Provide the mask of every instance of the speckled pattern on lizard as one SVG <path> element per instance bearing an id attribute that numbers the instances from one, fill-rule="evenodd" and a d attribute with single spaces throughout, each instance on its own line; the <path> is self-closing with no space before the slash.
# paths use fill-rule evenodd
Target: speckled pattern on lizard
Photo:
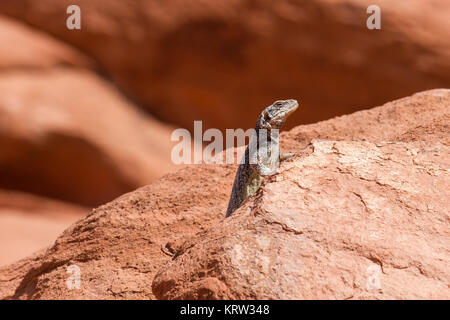
<path id="1" fill-rule="evenodd" d="M 289 154 L 281 155 L 279 146 L 278 135 L 279 130 L 285 122 L 288 116 L 294 112 L 298 107 L 298 102 L 293 99 L 287 100 L 278 100 L 263 110 L 256 123 L 254 134 L 250 141 L 249 145 L 246 149 L 242 160 L 238 168 L 235 178 L 226 214 L 227 218 L 246 201 L 250 197 L 255 194 L 261 185 L 264 177 L 275 173 L 280 161 L 287 159 L 293 155 Z"/>

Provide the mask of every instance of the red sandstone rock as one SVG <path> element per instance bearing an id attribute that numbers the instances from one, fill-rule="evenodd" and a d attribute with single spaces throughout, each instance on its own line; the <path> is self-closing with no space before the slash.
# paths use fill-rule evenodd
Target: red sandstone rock
<path id="1" fill-rule="evenodd" d="M 60 42 L 37 30 L 33 29 L 6 17 L 0 15 L 0 71 L 5 71 L 17 69 L 24 69 L 35 70 L 38 68 L 45 68 L 63 65 L 77 67 L 92 67 L 93 63 L 85 56 L 78 52 L 73 48 Z"/>
<path id="2" fill-rule="evenodd" d="M 381 107 L 309 126 L 297 127 L 282 137 L 283 143 L 295 149 L 296 155 L 292 162 L 283 163 L 277 175 L 266 179 L 260 191 L 230 218 L 225 219 L 224 215 L 236 166 L 199 165 L 186 168 L 98 208 L 64 232 L 51 248 L 0 270 L 0 299 L 114 299 L 235 298 L 282 298 L 369 299 L 388 298 L 401 299 L 422 298 L 449 299 L 449 214 L 447 209 L 449 200 L 449 130 L 450 90 L 433 90 L 396 101 Z M 66 285 L 67 269 L 71 265 L 78 265 L 81 271 L 81 290 L 69 290 Z M 305 135 L 313 141 L 307 148 L 303 147 Z M 325 137 L 330 127 L 335 130 L 333 139 Z"/>
<path id="3" fill-rule="evenodd" d="M 4 190 L 0 190 L 0 266 L 12 263 L 33 253 L 38 250 L 43 249 L 53 244 L 54 240 L 71 224 L 81 218 L 90 211 L 86 208 L 45 198 L 39 197 L 29 194 Z"/>
<path id="4" fill-rule="evenodd" d="M 382 30 L 370 30 L 366 29 L 367 9 L 373 0 L 333 0 L 271 1 L 229 0 L 218 3 L 207 0 L 186 1 L 182 0 L 149 1 L 131 0 L 77 0 L 82 12 L 82 31 L 69 31 L 65 26 L 65 10 L 72 0 L 1 0 L 0 11 L 48 32 L 81 49 L 96 59 L 118 85 L 160 119 L 190 128 L 195 120 L 203 119 L 205 127 L 232 128 L 248 128 L 254 125 L 255 115 L 277 98 L 295 98 L 300 100 L 302 108 L 293 115 L 285 126 L 290 127 L 303 123 L 309 123 L 352 112 L 424 90 L 440 87 L 450 87 L 450 21 L 450 1 L 444 0 L 376 1 L 382 11 Z"/>
<path id="5" fill-rule="evenodd" d="M 353 141 L 314 141 L 311 146 L 289 163 L 282 165 L 280 174 L 268 180 L 257 195 L 229 219 L 216 225 L 207 232 L 191 239 L 177 252 L 177 256 L 160 270 L 153 283 L 154 294 L 160 299 L 449 299 L 450 259 L 448 249 L 450 232 L 448 205 L 450 197 L 450 179 L 449 170 L 450 147 L 438 143 L 432 146 L 419 143 L 376 143 Z"/>
<path id="6" fill-rule="evenodd" d="M 35 256 L 18 262 L 8 267 L 0 268 L 0 299 L 99 299 L 103 298 L 116 299 L 155 299 L 151 287 L 154 275 L 163 264 L 169 260 L 170 251 L 174 251 L 184 241 L 184 237 L 206 230 L 221 219 L 225 200 L 234 176 L 234 170 L 230 167 L 226 168 L 202 165 L 183 169 L 176 173 L 170 174 L 150 185 L 123 196 L 94 210 L 88 216 L 66 230 L 56 241 L 53 247 Z M 70 290 L 66 287 L 67 267 L 72 264 L 79 266 L 81 271 L 82 286 L 81 290 Z"/>
<path id="7" fill-rule="evenodd" d="M 97 205 L 108 201 L 124 193 L 151 182 L 175 167 L 170 160 L 171 145 L 169 128 L 139 112 L 108 83 L 88 71 L 59 68 L 40 72 L 18 71 L 0 74 L 0 142 L 2 149 L 0 156 L 0 187 L 18 189 L 87 205 Z"/>
<path id="8" fill-rule="evenodd" d="M 101 204 L 138 187 L 149 183 L 175 167 L 170 160 L 171 143 L 170 138 L 171 129 L 138 110 L 136 106 L 123 97 L 117 89 L 93 71 L 96 67 L 90 59 L 73 48 L 60 42 L 37 30 L 0 16 L 0 42 L 4 44 L 0 48 L 0 187 L 22 190 L 92 206 Z"/>
<path id="9" fill-rule="evenodd" d="M 74 48 L 22 23 L 0 15 L 0 187 L 25 190 L 48 196 L 52 196 L 93 206 L 110 200 L 123 193 L 150 182 L 171 169 L 169 154 L 169 129 L 146 115 L 136 111 L 136 106 L 127 101 L 115 88 L 95 74 L 97 67 L 93 61 Z M 11 263 L 53 243 L 55 238 L 72 223 L 88 212 L 88 209 L 29 194 L 0 190 L 0 265 Z"/>
<path id="10" fill-rule="evenodd" d="M 288 150 L 294 150 L 304 148 L 312 139 L 335 140 L 358 140 L 375 142 L 384 141 L 400 141 L 404 142 L 417 141 L 424 141 L 430 144 L 440 143 L 450 145 L 450 117 L 449 113 L 450 105 L 447 99 L 450 93 L 450 89 L 437 89 L 418 93 L 412 96 L 393 101 L 382 106 L 321 122 L 315 124 L 299 126 L 287 132 L 281 133 L 283 146 Z"/>

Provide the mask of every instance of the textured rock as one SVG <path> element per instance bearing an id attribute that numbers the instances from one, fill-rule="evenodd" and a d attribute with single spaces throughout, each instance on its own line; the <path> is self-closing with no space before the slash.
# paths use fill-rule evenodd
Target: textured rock
<path id="1" fill-rule="evenodd" d="M 315 124 L 299 126 L 287 132 L 281 132 L 283 146 L 288 150 L 296 150 L 305 147 L 312 139 L 333 140 L 358 140 L 375 142 L 386 141 L 401 141 L 406 142 L 419 140 L 433 145 L 439 142 L 450 145 L 450 103 L 449 99 L 450 89 L 436 89 L 418 93 L 412 96 L 390 102 L 382 106 L 321 122 Z"/>
<path id="2" fill-rule="evenodd" d="M 225 202 L 234 173 L 231 167 L 223 168 L 204 165 L 183 169 L 174 174 L 170 174 L 150 185 L 123 196 L 94 210 L 85 218 L 65 231 L 56 241 L 53 247 L 34 256 L 4 268 L 0 268 L 0 299 L 133 299 L 154 299 L 151 286 L 154 275 L 162 265 L 170 259 L 169 255 L 184 241 L 184 237 L 206 230 L 223 217 Z M 66 286 L 67 268 L 70 264 L 79 266 L 81 273 L 81 290 L 68 290 Z"/>
<path id="3" fill-rule="evenodd" d="M 153 288 L 156 297 L 162 299 L 370 299 L 449 299 L 450 263 L 449 242 L 450 236 L 448 204 L 450 197 L 450 147 L 438 143 L 433 147 L 426 147 L 418 143 L 378 143 L 347 141 L 316 141 L 292 162 L 282 166 L 280 174 L 267 181 L 258 195 L 237 211 L 232 218 L 184 244 L 172 261 L 165 266 L 155 278 Z"/>
<path id="4" fill-rule="evenodd" d="M 88 213 L 89 209 L 85 208 L 28 194 L 8 191 L 6 190 L 0 190 L 0 266 L 12 263 L 17 260 L 28 256 L 36 251 L 52 245 L 54 241 L 68 226 Z"/>
<path id="5" fill-rule="evenodd" d="M 303 108 L 292 116 L 287 126 L 314 122 L 383 103 L 419 91 L 439 87 L 450 87 L 450 23 L 448 19 L 450 2 L 445 0 L 376 1 L 382 10 L 382 30 L 366 29 L 367 9 L 373 0 L 330 0 L 274 1 L 228 0 L 218 4 L 209 0 L 186 1 L 182 0 L 151 1 L 133 0 L 77 0 L 82 12 L 82 31 L 70 31 L 65 27 L 66 7 L 74 2 L 68 0 L 1 0 L 0 12 L 12 16 L 59 37 L 92 55 L 119 86 L 161 119 L 186 127 L 191 127 L 194 120 L 203 119 L 205 127 L 232 128 L 252 128 L 257 113 L 278 98 L 298 98 Z"/>
<path id="6" fill-rule="evenodd" d="M 296 149 L 296 156 L 292 162 L 284 163 L 277 175 L 266 179 L 261 190 L 229 219 L 223 219 L 236 166 L 199 165 L 188 167 L 98 208 L 64 232 L 51 248 L 0 270 L 0 298 L 31 299 L 111 298 L 162 299 L 185 298 L 354 298 L 426 298 L 449 299 L 449 219 L 447 205 L 449 198 L 449 144 L 448 134 L 450 90 L 434 90 L 415 95 L 374 109 L 316 124 L 316 132 L 312 126 L 300 126 L 282 137 L 284 144 Z M 81 268 L 81 290 L 67 290 L 67 267 L 74 264 Z M 319 140 L 334 123 L 339 140 Z M 307 148 L 303 148 L 302 134 L 315 139 Z"/>
<path id="7" fill-rule="evenodd" d="M 42 72 L 15 71 L 0 74 L 0 142 L 2 149 L 0 156 L 0 187 L 18 189 L 87 205 L 97 205 L 150 182 L 174 168 L 170 158 L 171 145 L 169 128 L 140 113 L 109 84 L 88 71 L 59 68 L 53 68 Z"/>
<path id="8" fill-rule="evenodd" d="M 24 190 L 90 205 L 97 205 L 152 181 L 172 168 L 169 156 L 170 145 L 168 128 L 136 110 L 136 106 L 127 101 L 118 90 L 94 73 L 98 68 L 94 61 L 76 49 L 34 28 L 0 15 L 0 187 Z M 72 223 L 87 213 L 88 209 L 30 194 L 0 190 L 0 265 L 11 263 L 53 243 L 56 237 Z"/>

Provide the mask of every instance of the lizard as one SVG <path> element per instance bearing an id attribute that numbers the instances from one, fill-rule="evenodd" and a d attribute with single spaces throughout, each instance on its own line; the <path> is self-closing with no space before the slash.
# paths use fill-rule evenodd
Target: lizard
<path id="1" fill-rule="evenodd" d="M 278 139 L 278 132 L 285 122 L 289 115 L 293 113 L 298 107 L 298 102 L 292 98 L 287 100 L 278 100 L 263 110 L 257 120 L 253 134 L 249 144 L 246 149 L 235 176 L 234 182 L 227 209 L 226 216 L 227 218 L 237 209 L 244 204 L 245 201 L 257 192 L 262 183 L 264 176 L 272 175 L 276 172 L 279 162 L 286 160 L 293 156 L 292 154 L 281 154 Z"/>

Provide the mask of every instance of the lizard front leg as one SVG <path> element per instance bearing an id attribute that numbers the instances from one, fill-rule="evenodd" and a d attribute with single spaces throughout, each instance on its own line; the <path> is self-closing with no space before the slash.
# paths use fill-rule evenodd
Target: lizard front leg
<path id="1" fill-rule="evenodd" d="M 275 174 L 277 166 L 268 166 L 261 162 L 254 165 L 252 165 L 252 169 L 256 172 L 261 176 L 267 176 Z"/>

